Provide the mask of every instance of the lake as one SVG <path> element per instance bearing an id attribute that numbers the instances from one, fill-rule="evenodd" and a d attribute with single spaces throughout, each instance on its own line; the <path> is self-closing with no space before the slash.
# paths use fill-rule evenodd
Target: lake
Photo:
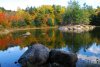
<path id="1" fill-rule="evenodd" d="M 0 35 L 0 67 L 21 67 L 20 64 L 16 64 L 13 62 L 16 62 L 23 53 L 27 50 L 31 43 L 39 43 L 44 45 L 51 49 L 56 49 L 63 50 L 69 52 L 73 52 L 77 54 L 78 56 L 78 61 L 76 65 L 76 67 L 100 67 L 100 28 L 98 27 L 96 28 L 92 31 L 81 33 L 74 33 L 62 32 L 57 29 L 44 29 L 40 30 L 40 29 L 35 30 L 19 31 L 13 32 L 8 34 L 2 35 Z M 28 36 L 22 35 L 25 34 L 27 32 L 29 32 L 32 34 Z"/>

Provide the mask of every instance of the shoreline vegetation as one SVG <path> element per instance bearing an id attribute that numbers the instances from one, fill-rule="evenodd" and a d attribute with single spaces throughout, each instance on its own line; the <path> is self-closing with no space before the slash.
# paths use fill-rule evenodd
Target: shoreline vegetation
<path id="1" fill-rule="evenodd" d="M 25 30 L 29 30 L 42 29 L 58 29 L 63 32 L 72 32 L 76 33 L 87 32 L 92 30 L 96 27 L 100 27 L 99 26 L 87 25 L 68 25 L 64 26 L 59 26 L 45 27 L 31 27 L 17 28 L 12 28 L 6 29 L 8 28 L 2 29 L 0 31 L 0 35 L 5 34 L 6 34 L 17 31 L 20 31 L 23 30 L 21 31 Z"/>
<path id="2" fill-rule="evenodd" d="M 100 25 L 100 9 L 99 5 L 98 7 L 94 9 L 93 7 L 88 5 L 85 2 L 82 7 L 79 4 L 76 0 L 72 1 L 69 1 L 68 6 L 66 7 L 58 5 L 43 5 L 39 7 L 28 7 L 25 9 L 18 8 L 18 10 L 16 11 L 7 10 L 2 7 L 0 7 L 0 34 L 5 34 L 6 32 L 6 34 L 10 32 L 21 30 L 35 29 L 39 29 L 50 28 L 60 27 L 60 28 L 61 30 L 65 30 L 65 28 L 68 32 L 69 30 L 73 31 L 76 31 L 80 29 L 80 31 L 84 31 L 83 28 L 87 30 L 88 29 L 90 28 L 88 27 L 94 28 L 95 25 L 98 26 Z M 83 25 L 83 27 L 81 26 L 78 25 Z M 93 25 L 93 27 L 91 26 L 89 25 Z M 64 26 L 67 26 L 67 28 L 65 27 Z M 61 27 L 59 26 L 63 26 L 62 27 Z"/>
<path id="3" fill-rule="evenodd" d="M 19 31 L 23 30 L 21 31 L 25 30 L 29 30 L 42 29 L 54 29 L 59 27 L 57 26 L 53 26 L 55 27 L 30 27 L 18 28 L 12 28 L 6 29 L 8 28 L 2 29 L 0 31 L 1 36 L 2 34 L 6 34 L 17 31 Z"/>

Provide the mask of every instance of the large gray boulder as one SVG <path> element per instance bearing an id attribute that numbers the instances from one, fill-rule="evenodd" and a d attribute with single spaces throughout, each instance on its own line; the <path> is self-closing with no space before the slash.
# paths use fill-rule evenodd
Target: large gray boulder
<path id="1" fill-rule="evenodd" d="M 62 67 L 76 67 L 76 63 L 78 59 L 76 54 L 72 53 L 64 52 L 66 51 L 56 50 L 51 50 L 49 54 L 49 59 L 50 63 L 54 63 L 62 65 Z"/>
<path id="2" fill-rule="evenodd" d="M 46 63 L 49 57 L 49 49 L 41 44 L 35 44 L 30 47 L 28 49 L 19 59 L 18 61 L 21 65 L 22 63 L 22 66 L 26 66 L 27 67 L 27 65 L 28 63 L 34 65 L 41 65 Z"/>

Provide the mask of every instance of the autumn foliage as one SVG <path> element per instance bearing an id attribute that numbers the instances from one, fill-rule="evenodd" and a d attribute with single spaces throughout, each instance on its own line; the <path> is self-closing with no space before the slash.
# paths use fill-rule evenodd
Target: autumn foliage
<path id="1" fill-rule="evenodd" d="M 1 27 L 6 28 L 22 27 L 33 27 L 48 26 L 56 26 L 70 24 L 91 24 L 89 23 L 93 24 L 97 24 L 98 25 L 100 21 L 99 18 L 100 20 L 100 8 L 98 7 L 97 9 L 93 9 L 92 6 L 89 6 L 85 4 L 83 5 L 85 6 L 81 7 L 80 6 L 77 2 L 73 1 L 74 2 L 69 3 L 67 8 L 59 5 L 55 6 L 57 5 L 43 5 L 40 7 L 34 8 L 36 7 L 28 7 L 24 10 L 19 8 L 18 9 L 17 11 L 9 11 L 4 9 L 0 9 L 0 29 Z"/>
<path id="2" fill-rule="evenodd" d="M 0 12 L 0 24 L 4 23 L 6 18 L 5 13 Z"/>

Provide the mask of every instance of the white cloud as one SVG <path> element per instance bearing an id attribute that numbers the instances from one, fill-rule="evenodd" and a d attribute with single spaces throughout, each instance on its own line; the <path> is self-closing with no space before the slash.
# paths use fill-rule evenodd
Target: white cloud
<path id="1" fill-rule="evenodd" d="M 93 53 L 96 54 L 100 54 L 100 46 L 97 46 L 95 42 L 89 49 L 88 47 L 88 51 Z"/>
<path id="2" fill-rule="evenodd" d="M 78 55 L 78 59 L 81 59 L 85 61 L 86 62 L 87 60 L 87 62 L 91 61 L 91 63 L 97 63 L 97 59 L 100 60 L 100 58 L 95 56 L 89 56 L 89 57 L 85 55 L 79 54 Z"/>

